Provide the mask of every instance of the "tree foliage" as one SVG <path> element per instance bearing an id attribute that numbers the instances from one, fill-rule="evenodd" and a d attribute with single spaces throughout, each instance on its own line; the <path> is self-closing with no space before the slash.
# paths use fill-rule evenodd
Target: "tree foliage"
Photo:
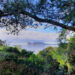
<path id="1" fill-rule="evenodd" d="M 18 75 L 36 75 L 34 74 L 39 75 L 37 74 L 42 75 L 46 74 L 49 75 L 74 75 L 75 73 L 75 40 L 74 42 L 75 38 L 75 34 L 74 36 L 68 39 L 68 42 L 60 42 L 59 46 L 56 48 L 49 47 L 44 49 L 37 54 L 34 54 L 33 52 L 25 50 L 26 49 L 19 49 L 16 47 L 0 46 L 0 74 L 3 75 L 11 75 L 9 74 Z"/>
<path id="2" fill-rule="evenodd" d="M 5 47 L 1 50 L 0 51 L 0 75 L 41 75 L 41 74 L 43 71 L 43 61 L 39 59 L 41 58 L 37 59 L 39 58 L 34 54 L 28 51 L 26 51 L 26 54 L 24 50 L 23 51 L 19 51 L 16 47 Z"/>
<path id="3" fill-rule="evenodd" d="M 59 26 L 66 29 L 70 30 L 75 31 L 75 26 L 74 28 L 75 21 L 75 17 L 74 19 L 75 13 L 74 15 L 75 11 L 74 7 L 75 3 L 74 0 L 68 0 L 70 1 L 66 0 L 42 0 L 44 1 L 40 0 L 34 0 L 34 2 L 33 2 L 30 0 L 13 0 L 15 1 L 10 1 L 6 3 L 3 4 L 3 10 L 0 10 L 0 19 L 1 23 L 0 24 L 6 26 L 7 28 L 7 30 L 11 30 L 11 33 L 17 31 L 16 33 L 18 33 L 19 30 L 28 26 L 31 27 L 38 27 L 38 25 L 43 25 L 43 23 L 46 23 L 46 28 L 48 25 L 48 27 L 52 25 L 57 26 Z M 36 20 L 39 24 L 36 23 L 35 25 L 34 23 Z"/>

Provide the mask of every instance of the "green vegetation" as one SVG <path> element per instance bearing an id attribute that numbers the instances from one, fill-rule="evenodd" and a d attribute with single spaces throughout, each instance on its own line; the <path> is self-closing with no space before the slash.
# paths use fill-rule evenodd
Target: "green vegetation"
<path id="1" fill-rule="evenodd" d="M 54 28 L 56 28 L 56 26 L 63 28 L 59 37 L 59 43 L 60 41 L 58 48 L 55 48 L 49 47 L 39 52 L 37 53 L 39 54 L 34 54 L 33 52 L 25 50 L 26 49 L 20 49 L 16 47 L 10 47 L 3 45 L 6 43 L 0 40 L 0 75 L 75 75 L 75 35 L 69 39 L 66 38 L 67 33 L 66 29 L 73 31 L 75 31 L 75 0 L 38 0 L 34 0 L 34 2 L 30 0 L 15 0 L 11 2 L 9 1 L 11 0 L 7 0 L 7 2 L 2 5 L 1 5 L 0 3 L 0 6 L 1 7 L 2 6 L 2 9 L 0 8 L 0 21 L 0 25 L 1 27 L 5 27 L 7 31 L 11 31 L 8 33 L 14 34 L 18 34 L 19 31 L 29 26 L 30 27 L 38 28 L 36 27 L 41 26 L 43 26 L 43 23 L 45 28 L 49 28 L 49 26 L 54 25 L 55 25 Z M 35 23 L 33 22 L 38 21 Z M 3 3 L 3 0 L 2 1 Z"/>
<path id="2" fill-rule="evenodd" d="M 44 74 L 49 75 L 75 75 L 75 34 L 74 36 L 68 39 L 63 39 L 68 41 L 66 42 L 62 42 L 63 37 L 61 40 L 61 42 L 60 42 L 58 47 L 57 48 L 49 47 L 46 48 L 36 54 L 35 55 L 32 51 L 28 51 L 24 49 L 21 49 L 17 47 L 12 47 L 6 46 L 2 44 L 1 43 L 0 50 L 0 75 L 46 75 Z"/>
<path id="3" fill-rule="evenodd" d="M 69 39 L 68 38 L 68 42 L 66 43 L 60 42 L 59 47 L 55 48 L 50 47 L 46 48 L 45 49 L 41 51 L 36 54 L 33 53 L 33 52 L 25 50 L 26 49 L 21 49 L 17 47 L 10 47 L 3 45 L 0 46 L 0 75 L 45 75 L 43 74 L 50 75 L 74 75 L 75 73 L 75 35 Z"/>
<path id="4" fill-rule="evenodd" d="M 41 75 L 41 74 L 43 71 L 43 64 L 44 66 L 42 59 L 38 58 L 35 54 L 32 53 L 34 52 L 23 50 L 19 51 L 21 50 L 19 50 L 15 47 L 5 47 L 1 50 L 0 51 L 0 75 Z"/>

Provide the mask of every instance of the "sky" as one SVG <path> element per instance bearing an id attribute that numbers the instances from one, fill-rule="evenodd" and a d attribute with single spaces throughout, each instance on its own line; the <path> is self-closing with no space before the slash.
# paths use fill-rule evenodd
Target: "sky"
<path id="1" fill-rule="evenodd" d="M 51 27 L 46 29 L 40 28 L 36 29 L 32 28 L 28 28 L 19 32 L 19 35 L 10 35 L 12 34 L 8 35 L 7 33 L 8 33 L 5 28 L 0 28 L 0 39 L 4 41 L 6 41 L 7 45 L 12 46 L 18 45 L 22 48 L 29 50 L 31 50 L 35 52 L 36 52 L 45 48 L 49 46 L 53 46 L 56 47 L 58 43 L 57 40 L 57 39 L 59 35 L 58 31 L 53 29 L 53 27 Z M 33 4 L 36 4 L 38 2 L 35 3 L 36 0 L 34 0 Z M 0 8 L 1 9 L 2 9 L 1 5 Z"/>
<path id="2" fill-rule="evenodd" d="M 33 51 L 36 53 L 37 52 L 40 50 L 41 50 L 49 46 L 53 46 L 54 47 L 58 46 L 58 42 L 57 39 L 59 36 L 60 31 L 59 33 L 60 29 L 59 27 L 57 30 L 52 29 L 54 28 L 52 27 L 48 27 L 47 29 L 39 28 L 36 29 L 32 28 L 28 28 L 19 32 L 19 35 L 10 35 L 12 34 L 8 35 L 7 33 L 8 33 L 5 28 L 0 28 L 0 38 L 1 40 L 6 41 L 7 45 L 12 46 L 18 45 L 22 48 Z M 34 0 L 33 4 L 36 4 L 38 2 L 35 3 L 36 0 Z M 0 4 L 0 9 L 2 9 L 1 5 Z"/>
<path id="3" fill-rule="evenodd" d="M 41 50 L 42 50 L 47 47 L 49 46 L 56 47 L 58 46 L 58 41 L 57 40 L 59 36 L 61 28 L 56 29 L 56 31 L 52 26 L 50 27 L 46 28 L 48 29 L 38 28 L 37 29 L 31 28 L 26 28 L 26 29 L 19 32 L 19 35 L 11 35 L 13 34 L 8 35 L 8 33 L 5 28 L 0 28 L 0 40 L 6 41 L 6 44 L 10 46 L 16 46 L 16 45 L 20 46 L 20 47 L 25 49 L 30 50 L 36 53 Z M 34 4 L 38 4 L 36 3 L 40 1 L 34 0 L 33 3 Z M 0 3 L 0 9 L 3 9 L 1 5 Z M 33 2 L 31 0 L 29 1 Z M 68 37 L 70 37 L 69 35 Z"/>
<path id="4" fill-rule="evenodd" d="M 20 47 L 25 49 L 30 50 L 36 53 L 41 50 L 49 46 L 56 47 L 58 46 L 57 37 L 58 39 L 59 34 L 58 30 L 54 30 L 51 26 L 51 28 L 44 29 L 42 28 L 38 28 L 36 29 L 32 28 L 28 28 L 24 30 L 20 31 L 18 35 L 14 35 L 10 34 L 8 36 L 8 30 L 7 32 L 5 28 L 0 28 L 0 39 L 4 41 L 6 41 L 7 45 L 12 46 L 16 46 L 16 45 L 20 46 Z"/>

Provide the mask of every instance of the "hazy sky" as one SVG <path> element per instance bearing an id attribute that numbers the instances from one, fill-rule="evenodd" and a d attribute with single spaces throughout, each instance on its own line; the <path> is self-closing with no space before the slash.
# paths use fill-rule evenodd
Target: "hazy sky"
<path id="1" fill-rule="evenodd" d="M 31 50 L 35 52 L 37 52 L 36 49 L 39 50 L 40 50 L 48 46 L 52 45 L 53 46 L 58 46 L 56 45 L 57 43 L 57 39 L 59 35 L 60 34 L 56 32 L 51 30 L 50 32 L 48 28 L 47 30 L 41 29 L 35 29 L 31 28 L 29 29 L 23 30 L 18 34 L 20 35 L 10 35 L 12 34 L 8 35 L 7 33 L 9 33 L 3 28 L 1 28 L 0 31 L 0 39 L 2 40 L 6 40 L 7 44 L 11 46 L 16 45 L 21 45 L 21 47 L 26 49 Z"/>

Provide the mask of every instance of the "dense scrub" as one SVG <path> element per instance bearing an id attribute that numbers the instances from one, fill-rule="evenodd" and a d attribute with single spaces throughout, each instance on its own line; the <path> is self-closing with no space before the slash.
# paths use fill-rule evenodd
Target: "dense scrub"
<path id="1" fill-rule="evenodd" d="M 43 59 L 43 56 L 40 51 L 36 56 L 33 52 L 29 51 L 28 51 L 24 49 L 19 49 L 16 47 L 1 46 L 0 47 L 0 75 L 44 75 L 45 73 L 51 75 L 55 75 L 57 70 L 58 70 L 59 64 L 56 60 L 53 60 L 53 59 L 50 54 L 49 56 L 47 52 L 44 57 Z M 42 53 L 44 51 L 43 49 Z"/>
<path id="2" fill-rule="evenodd" d="M 1 47 L 4 49 L 0 49 L 0 75 L 41 75 L 41 74 L 43 71 L 43 64 L 44 66 L 43 60 L 38 58 L 35 54 L 32 53 L 34 52 L 29 51 L 29 52 L 25 50 L 19 50 L 18 48 L 14 47 Z"/>
<path id="3" fill-rule="evenodd" d="M 33 52 L 25 50 L 26 49 L 21 49 L 17 47 L 10 47 L 1 45 L 0 48 L 0 75 L 75 75 L 75 36 L 71 37 L 73 38 L 68 39 L 68 42 L 66 43 L 60 43 L 58 48 L 54 48 L 50 47 L 46 48 L 45 49 L 41 51 L 36 54 L 33 53 Z"/>

